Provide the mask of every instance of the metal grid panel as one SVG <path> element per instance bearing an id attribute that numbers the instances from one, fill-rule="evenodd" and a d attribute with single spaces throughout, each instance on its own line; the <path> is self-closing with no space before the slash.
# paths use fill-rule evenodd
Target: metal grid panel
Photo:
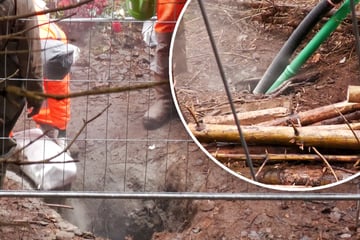
<path id="1" fill-rule="evenodd" d="M 70 149 L 77 161 L 77 177 L 70 190 L 81 193 L 81 191 L 114 192 L 160 192 L 166 190 L 167 180 L 173 173 L 168 171 L 180 161 L 185 165 L 184 169 L 181 191 L 194 191 L 189 176 L 197 174 L 191 172 L 193 168 L 189 167 L 195 161 L 202 162 L 205 157 L 187 135 L 180 121 L 176 118 L 160 129 L 153 131 L 146 131 L 142 125 L 142 116 L 154 100 L 153 89 L 146 89 L 133 91 L 72 98 L 71 109 L 71 120 L 69 125 L 67 138 L 68 142 L 74 142 Z M 133 86 L 137 84 L 152 81 L 150 66 L 155 50 L 144 43 L 141 32 L 143 25 L 143 21 L 138 21 L 128 17 L 120 19 L 113 14 L 118 12 L 119 3 L 113 2 L 106 7 L 107 14 L 102 16 L 82 18 L 74 17 L 62 20 L 59 24 L 69 33 L 69 39 L 79 46 L 81 50 L 80 60 L 72 67 L 71 86 L 71 92 L 107 89 L 118 86 Z M 34 122 L 23 114 L 14 130 L 15 132 L 35 127 Z M 122 31 L 118 32 L 113 31 L 113 22 L 120 22 Z M 92 122 L 84 123 L 96 116 Z M 83 131 L 79 132 L 80 127 L 84 127 Z"/>
<path id="2" fill-rule="evenodd" d="M 153 89 L 145 89 L 136 91 L 86 96 L 71 99 L 71 119 L 67 132 L 68 143 L 74 141 L 73 145 L 70 150 L 77 161 L 77 179 L 72 185 L 72 190 L 87 191 L 148 191 L 159 190 L 158 185 L 163 186 L 166 180 L 167 168 L 180 156 L 186 156 L 188 146 L 191 142 L 184 131 L 178 132 L 182 127 L 179 121 L 175 120 L 163 128 L 156 131 L 146 131 L 142 124 L 142 117 L 154 99 Z M 120 86 L 133 86 L 153 80 L 150 69 L 150 65 L 154 50 L 144 43 L 141 32 L 144 22 L 128 18 L 116 20 L 114 16 L 81 19 L 76 17 L 66 19 L 58 24 L 68 33 L 68 38 L 75 40 L 71 42 L 81 48 L 80 59 L 72 66 L 71 83 L 71 92 L 93 91 Z M 24 114 L 19 120 L 14 132 L 35 127 L 35 123 Z M 122 32 L 113 32 L 112 22 L 121 22 Z M 107 12 L 112 12 L 113 7 L 107 6 Z M 85 123 L 96 116 L 92 122 Z M 161 181 L 153 185 L 154 181 Z M 83 131 L 79 132 L 83 126 Z"/>

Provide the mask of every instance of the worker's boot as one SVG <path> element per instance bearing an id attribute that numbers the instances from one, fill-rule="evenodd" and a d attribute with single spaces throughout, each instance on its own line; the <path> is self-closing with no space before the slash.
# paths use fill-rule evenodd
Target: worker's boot
<path id="1" fill-rule="evenodd" d="M 172 32 L 156 32 L 157 44 L 155 52 L 155 58 L 151 65 L 151 69 L 154 73 L 154 77 L 156 82 L 164 82 L 166 83 L 155 87 L 156 95 L 156 101 L 149 109 L 144 115 L 143 120 L 144 127 L 149 130 L 153 130 L 159 128 L 168 121 L 172 117 L 175 112 L 175 110 L 172 99 L 171 94 L 169 78 L 169 54 Z"/>
<path id="2" fill-rule="evenodd" d="M 176 111 L 172 100 L 169 80 L 161 77 L 155 74 L 155 81 L 167 82 L 166 83 L 155 87 L 156 95 L 156 100 L 154 104 L 150 106 L 149 110 L 144 114 L 143 121 L 144 127 L 148 130 L 152 130 L 156 129 L 160 127 L 171 119 L 175 115 Z"/>

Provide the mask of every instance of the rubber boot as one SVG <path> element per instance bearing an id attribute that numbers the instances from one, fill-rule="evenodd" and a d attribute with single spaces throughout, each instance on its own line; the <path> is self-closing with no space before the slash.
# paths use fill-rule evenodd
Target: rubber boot
<path id="1" fill-rule="evenodd" d="M 156 82 L 167 82 L 167 84 L 160 85 L 155 87 L 156 95 L 156 101 L 149 109 L 144 115 L 143 120 L 144 127 L 148 130 L 153 130 L 158 128 L 165 124 L 172 116 L 175 111 L 171 95 L 170 85 L 169 78 L 169 54 L 170 46 L 171 42 L 172 32 L 156 32 L 157 44 L 155 52 L 155 56 L 154 60 L 151 65 L 151 69 L 154 73 L 154 77 Z"/>
<path id="2" fill-rule="evenodd" d="M 155 87 L 156 95 L 156 100 L 154 104 L 150 106 L 149 110 L 144 114 L 143 121 L 144 127 L 148 130 L 153 130 L 159 128 L 169 121 L 175 114 L 176 110 L 172 100 L 170 87 L 170 83 Z M 170 81 L 155 74 L 155 80 L 158 81 Z"/>

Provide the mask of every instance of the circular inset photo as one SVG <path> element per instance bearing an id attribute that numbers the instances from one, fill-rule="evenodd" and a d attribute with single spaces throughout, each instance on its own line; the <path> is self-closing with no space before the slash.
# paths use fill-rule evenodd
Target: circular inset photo
<path id="1" fill-rule="evenodd" d="M 212 161 L 231 174 L 253 184 L 271 189 L 289 191 L 304 191 L 324 189 L 352 180 L 359 175 L 360 153 L 360 81 L 359 57 L 357 53 L 351 24 L 343 22 L 350 9 L 347 2 L 336 9 L 326 1 L 317 4 L 303 0 L 289 3 L 285 1 L 265 2 L 219 0 L 189 0 L 177 23 L 170 52 L 170 62 L 171 88 L 175 104 L 183 124 L 193 139 Z"/>

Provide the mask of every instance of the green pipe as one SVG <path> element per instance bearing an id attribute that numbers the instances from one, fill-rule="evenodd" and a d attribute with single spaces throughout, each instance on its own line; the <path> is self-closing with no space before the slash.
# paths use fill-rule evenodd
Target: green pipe
<path id="1" fill-rule="evenodd" d="M 300 68 L 318 48 L 330 35 L 346 17 L 351 10 L 350 5 L 350 0 L 346 0 L 334 15 L 330 18 L 313 38 L 286 68 L 273 84 L 267 91 L 266 94 L 273 92 L 277 88 L 285 81 L 291 77 L 295 75 Z M 355 0 L 356 5 L 360 0 Z"/>

